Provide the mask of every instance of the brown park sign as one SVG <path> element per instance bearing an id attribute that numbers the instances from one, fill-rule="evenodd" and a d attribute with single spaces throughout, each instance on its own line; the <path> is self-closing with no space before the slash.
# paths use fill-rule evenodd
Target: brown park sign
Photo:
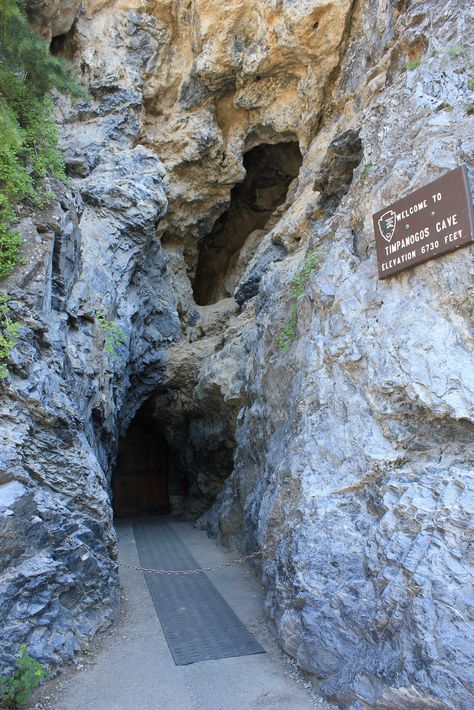
<path id="1" fill-rule="evenodd" d="M 474 241 L 474 214 L 466 167 L 461 166 L 374 214 L 373 219 L 375 231 L 379 279 L 383 279 L 413 266 L 468 245 Z"/>

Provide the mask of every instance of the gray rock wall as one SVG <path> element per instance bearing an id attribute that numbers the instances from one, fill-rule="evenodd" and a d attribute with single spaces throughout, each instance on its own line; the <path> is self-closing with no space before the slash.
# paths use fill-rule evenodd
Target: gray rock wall
<path id="1" fill-rule="evenodd" d="M 10 295 L 11 315 L 22 326 L 10 368 L 11 375 L 1 385 L 0 464 L 0 672 L 9 667 L 21 642 L 27 642 L 31 653 L 46 663 L 58 663 L 69 657 L 114 615 L 117 604 L 117 574 L 108 558 L 115 555 L 115 537 L 109 493 L 109 479 L 119 433 L 124 431 L 144 398 L 162 381 L 166 363 L 166 346 L 180 337 L 179 321 L 160 245 L 154 238 L 155 225 L 166 209 L 163 166 L 152 152 L 132 143 L 127 130 L 104 142 L 102 130 L 110 131 L 129 109 L 132 114 L 140 108 L 136 96 L 123 93 L 118 103 L 100 98 L 76 107 L 63 133 L 70 147 L 65 156 L 71 173 L 86 175 L 72 180 L 68 189 L 54 183 L 58 199 L 41 213 L 25 211 L 20 226 L 25 238 L 25 262 L 1 285 Z M 105 348 L 106 334 L 98 322 L 97 311 L 122 329 L 124 342 L 111 354 Z"/>
<path id="2" fill-rule="evenodd" d="M 332 99 L 345 97 L 345 113 L 329 112 L 324 129 L 310 148 L 317 174 L 325 167 L 328 143 L 350 125 L 360 129 L 364 157 L 343 200 L 329 217 L 320 200 L 311 208 L 309 250 L 324 253 L 321 267 L 313 271 L 297 303 L 298 321 L 296 339 L 282 353 L 277 342 L 289 318 L 291 280 L 305 252 L 274 266 L 263 278 L 256 306 L 260 333 L 247 386 L 247 404 L 239 420 L 235 469 L 210 517 L 212 530 L 224 540 L 244 540 L 248 549 L 285 537 L 274 553 L 264 556 L 261 571 L 267 590 L 267 608 L 284 648 L 313 676 L 321 691 L 347 708 L 469 708 L 473 706 L 472 584 L 473 438 L 473 289 L 472 246 L 382 282 L 378 282 L 371 213 L 459 164 L 468 164 L 473 187 L 473 125 L 468 110 L 472 36 L 460 5 L 456 22 L 435 3 L 413 3 L 392 31 L 382 80 L 369 104 L 355 62 L 362 52 L 358 33 L 369 17 L 363 13 L 356 21 Z M 421 45 L 420 66 L 405 72 L 405 59 Z M 347 92 L 362 95 L 356 114 Z M 287 243 L 299 225 L 288 218 Z M 465 46 L 456 59 L 449 47 Z M 384 46 L 375 48 L 375 63 Z"/>

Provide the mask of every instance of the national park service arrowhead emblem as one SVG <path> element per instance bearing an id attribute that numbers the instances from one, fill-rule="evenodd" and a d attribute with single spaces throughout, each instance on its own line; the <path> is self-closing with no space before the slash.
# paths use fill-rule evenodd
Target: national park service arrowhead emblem
<path id="1" fill-rule="evenodd" d="M 395 231 L 396 221 L 396 214 L 393 210 L 389 210 L 382 214 L 378 220 L 378 225 L 381 236 L 388 242 L 390 243 Z"/>

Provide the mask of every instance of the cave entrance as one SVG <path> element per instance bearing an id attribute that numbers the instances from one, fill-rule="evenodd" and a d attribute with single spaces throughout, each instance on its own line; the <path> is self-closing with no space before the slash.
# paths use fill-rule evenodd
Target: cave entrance
<path id="1" fill-rule="evenodd" d="M 164 388 L 156 390 L 140 408 L 119 441 L 117 459 L 112 471 L 111 488 L 114 514 L 116 518 L 150 515 L 170 514 L 191 519 L 197 518 L 212 506 L 233 469 L 237 410 L 224 401 L 219 391 L 213 389 L 199 405 L 180 390 Z"/>
<path id="2" fill-rule="evenodd" d="M 204 238 L 200 246 L 196 271 L 193 286 L 194 297 L 197 305 L 209 305 L 232 295 L 242 267 L 239 258 L 244 246 L 254 232 L 263 228 L 276 208 L 284 202 L 291 182 L 298 175 L 302 162 L 302 156 L 297 142 L 286 142 L 274 144 L 260 144 L 243 155 L 243 163 L 246 173 L 244 180 L 232 189 L 229 208 L 216 221 L 211 232 Z M 249 249 L 249 259 L 253 250 Z"/>
<path id="3" fill-rule="evenodd" d="M 150 514 L 165 514 L 170 512 L 170 479 L 172 472 L 172 458 L 169 446 L 154 424 L 153 419 L 141 410 L 131 423 L 125 435 L 119 442 L 117 461 L 112 476 L 113 507 L 115 516 L 119 518 L 140 516 Z"/>

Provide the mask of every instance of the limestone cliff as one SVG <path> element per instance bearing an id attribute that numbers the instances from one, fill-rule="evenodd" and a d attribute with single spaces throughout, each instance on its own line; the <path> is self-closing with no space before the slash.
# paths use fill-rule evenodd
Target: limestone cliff
<path id="1" fill-rule="evenodd" d="M 161 1 L 86 2 L 30 3 L 31 19 L 56 52 L 73 60 L 92 99 L 72 105 L 58 97 L 58 116 L 70 182 L 49 210 L 22 213 L 26 262 L 1 287 L 12 294 L 12 311 L 23 326 L 8 381 L 3 384 L 0 471 L 2 661 L 6 667 L 25 638 L 39 658 L 56 663 L 69 656 L 114 613 L 117 578 L 104 555 L 115 550 L 109 482 L 119 438 L 143 403 L 173 452 L 175 468 L 186 480 L 188 514 L 207 513 L 200 519 L 219 540 L 246 549 L 282 540 L 261 562 L 268 612 L 282 645 L 313 677 L 322 693 L 351 710 L 362 708 L 469 708 L 473 706 L 472 575 L 473 444 L 473 289 L 472 246 L 378 282 L 371 213 L 459 164 L 466 164 L 473 179 L 474 133 L 472 113 L 473 41 L 472 10 L 460 1 L 415 0 L 411 3 L 374 1 L 259 0 L 255 2 Z M 115 357 L 106 352 L 97 312 L 121 325 L 126 341 Z M 307 269 L 298 297 L 293 288 L 306 256 Z"/>

